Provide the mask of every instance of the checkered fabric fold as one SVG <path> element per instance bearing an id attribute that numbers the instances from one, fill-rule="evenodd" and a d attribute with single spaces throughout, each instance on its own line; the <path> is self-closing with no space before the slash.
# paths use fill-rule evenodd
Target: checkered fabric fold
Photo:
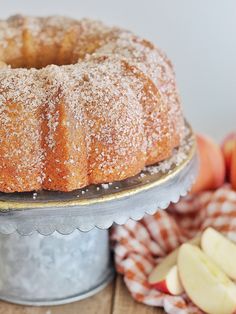
<path id="1" fill-rule="evenodd" d="M 147 305 L 163 307 L 167 313 L 174 314 L 195 314 L 202 313 L 188 298 L 186 295 L 176 296 L 171 296 L 163 293 L 151 288 L 147 282 L 147 278 L 152 269 L 156 265 L 170 252 L 184 242 L 192 238 L 203 231 L 206 227 L 211 226 L 218 230 L 232 240 L 236 242 L 236 192 L 232 191 L 229 185 L 226 185 L 215 191 L 202 193 L 185 197 L 179 203 L 171 205 L 167 210 L 161 210 L 153 216 L 145 216 L 141 221 L 137 222 L 130 220 L 123 226 L 114 226 L 111 232 L 111 238 L 114 248 L 116 268 L 119 273 L 123 274 L 125 283 L 134 299 Z"/>

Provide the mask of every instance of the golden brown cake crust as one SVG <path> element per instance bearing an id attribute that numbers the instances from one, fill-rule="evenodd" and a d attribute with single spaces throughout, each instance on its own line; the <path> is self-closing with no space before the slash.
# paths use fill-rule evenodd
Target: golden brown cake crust
<path id="1" fill-rule="evenodd" d="M 45 189 L 49 190 L 70 191 L 92 184 L 118 181 L 139 173 L 146 165 L 153 164 L 171 156 L 173 148 L 179 145 L 183 133 L 184 123 L 172 65 L 163 53 L 153 45 L 128 31 L 113 27 L 108 27 L 99 22 L 85 19 L 79 21 L 62 17 L 37 18 L 20 16 L 14 16 L 5 21 L 0 21 L 0 192 L 19 192 Z"/>

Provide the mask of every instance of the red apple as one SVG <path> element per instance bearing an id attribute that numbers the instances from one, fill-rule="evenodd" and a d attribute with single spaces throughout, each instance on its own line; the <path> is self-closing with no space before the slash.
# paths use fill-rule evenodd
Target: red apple
<path id="1" fill-rule="evenodd" d="M 230 182 L 232 186 L 233 189 L 236 190 L 236 144 L 232 153 L 231 161 L 230 176 Z"/>
<path id="2" fill-rule="evenodd" d="M 197 247 L 190 244 L 184 244 L 179 248 L 178 261 L 177 262 L 180 278 L 186 293 L 195 305 L 196 304 L 203 311 L 210 314 L 232 314 L 236 309 L 236 285 L 227 277 L 223 271 L 214 264 L 210 258 Z"/>
<path id="3" fill-rule="evenodd" d="M 230 133 L 223 141 L 222 146 L 222 150 L 224 157 L 226 169 L 227 179 L 231 180 L 230 179 L 230 176 L 232 164 L 232 160 L 233 160 L 232 156 L 234 151 L 236 151 L 236 132 L 234 133 Z"/>
<path id="4" fill-rule="evenodd" d="M 198 176 L 196 181 L 192 188 L 191 193 L 197 193 L 201 191 L 215 189 L 219 187 L 224 183 L 225 175 L 225 167 L 224 160 L 222 152 L 220 148 L 211 138 L 201 135 L 197 135 L 197 143 L 199 154 L 200 167 Z"/>

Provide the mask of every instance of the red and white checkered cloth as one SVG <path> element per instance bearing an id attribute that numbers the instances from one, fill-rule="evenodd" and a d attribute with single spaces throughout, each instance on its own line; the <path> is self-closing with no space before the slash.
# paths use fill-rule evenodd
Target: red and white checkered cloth
<path id="1" fill-rule="evenodd" d="M 187 240 L 192 238 L 209 226 L 211 226 L 220 231 L 233 241 L 236 241 L 236 192 L 232 191 L 229 185 L 226 185 L 216 191 L 208 192 L 204 192 L 194 196 L 193 195 L 185 197 L 178 203 L 169 207 L 168 210 L 161 210 L 153 216 L 146 216 L 141 221 L 137 222 L 130 220 L 123 226 L 115 226 L 112 230 L 111 237 L 114 247 L 116 268 L 119 273 L 123 274 L 125 283 L 134 299 L 147 305 L 163 307 L 167 313 L 174 314 L 194 314 L 203 313 L 194 305 L 193 305 L 186 295 L 176 296 L 168 295 L 151 288 L 147 281 L 147 277 L 152 270 L 161 260 L 165 256 L 171 251 Z"/>

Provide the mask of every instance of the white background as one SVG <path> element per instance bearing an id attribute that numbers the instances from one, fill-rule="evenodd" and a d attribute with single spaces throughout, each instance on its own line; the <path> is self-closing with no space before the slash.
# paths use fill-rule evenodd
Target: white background
<path id="1" fill-rule="evenodd" d="M 186 116 L 197 131 L 205 132 L 220 140 L 227 132 L 236 128 L 236 0 L 106 0 L 37 0 L 7 0 L 0 2 L 0 17 L 4 18 L 17 13 L 22 13 L 36 15 L 44 15 L 57 14 L 78 17 L 87 17 L 100 19 L 109 24 L 123 26 L 152 41 L 164 49 L 174 63 L 179 87 Z"/>

